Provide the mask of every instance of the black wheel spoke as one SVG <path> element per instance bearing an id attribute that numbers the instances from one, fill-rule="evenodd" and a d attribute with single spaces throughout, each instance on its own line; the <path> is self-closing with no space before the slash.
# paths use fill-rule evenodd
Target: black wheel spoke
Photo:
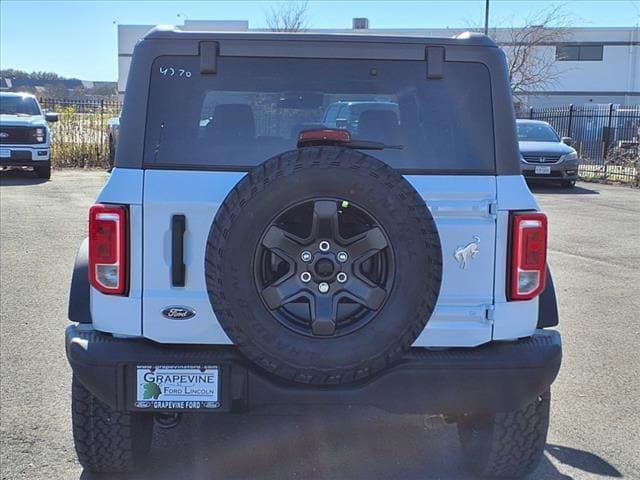
<path id="1" fill-rule="evenodd" d="M 348 248 L 350 254 L 354 261 L 357 260 L 363 260 L 379 252 L 388 246 L 387 240 L 380 228 L 375 227 L 358 236 L 349 243 Z"/>
<path id="2" fill-rule="evenodd" d="M 319 200 L 314 202 L 313 217 L 312 221 L 311 238 L 315 240 L 324 239 L 335 239 L 339 238 L 338 214 L 336 201 Z"/>
<path id="3" fill-rule="evenodd" d="M 344 288 L 343 295 L 371 310 L 376 310 L 382 306 L 386 297 L 387 293 L 383 288 L 372 285 L 358 278 L 351 278 Z"/>
<path id="4" fill-rule="evenodd" d="M 300 253 L 302 246 L 299 239 L 294 235 L 287 232 L 279 227 L 272 225 L 267 231 L 263 238 L 262 244 L 268 249 L 282 257 L 283 255 L 294 261 Z"/>
<path id="5" fill-rule="evenodd" d="M 311 307 L 311 325 L 313 334 L 317 336 L 329 336 L 335 334 L 336 320 L 336 304 L 332 295 L 326 294 L 328 295 L 315 295 Z"/>
<path id="6" fill-rule="evenodd" d="M 276 284 L 264 288 L 261 293 L 268 307 L 273 310 L 298 299 L 304 295 L 304 286 L 299 282 L 298 278 L 292 275 L 286 279 Z"/>

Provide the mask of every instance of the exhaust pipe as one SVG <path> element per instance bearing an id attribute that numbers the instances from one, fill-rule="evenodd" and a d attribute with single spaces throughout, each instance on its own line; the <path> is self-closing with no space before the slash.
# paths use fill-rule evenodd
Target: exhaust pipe
<path id="1" fill-rule="evenodd" d="M 160 428 L 165 429 L 170 429 L 176 427 L 180 422 L 182 418 L 182 413 L 156 413 L 154 416 L 154 421 L 156 425 Z"/>

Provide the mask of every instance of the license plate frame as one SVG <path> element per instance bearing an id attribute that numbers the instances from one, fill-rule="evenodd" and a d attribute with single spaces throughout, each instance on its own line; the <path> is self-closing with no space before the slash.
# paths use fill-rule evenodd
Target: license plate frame
<path id="1" fill-rule="evenodd" d="M 223 395 L 227 383 L 225 370 L 219 365 L 179 365 L 157 364 L 142 364 L 131 367 L 132 385 L 131 394 L 132 406 L 133 410 L 163 411 L 226 410 L 226 402 Z"/>
<path id="2" fill-rule="evenodd" d="M 535 166 L 535 168 L 534 173 L 538 175 L 549 175 L 551 172 L 551 167 L 549 166 Z"/>

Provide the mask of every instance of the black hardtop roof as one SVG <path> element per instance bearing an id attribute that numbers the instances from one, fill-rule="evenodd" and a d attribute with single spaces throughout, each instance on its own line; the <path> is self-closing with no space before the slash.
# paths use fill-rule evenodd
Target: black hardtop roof
<path id="1" fill-rule="evenodd" d="M 144 36 L 144 40 L 162 39 L 167 40 L 195 40 L 199 41 L 232 40 L 246 40 L 271 42 L 275 41 L 316 42 L 369 43 L 383 43 L 425 45 L 459 45 L 489 47 L 498 47 L 487 35 L 476 32 L 465 32 L 454 37 L 426 37 L 422 36 L 349 33 L 317 33 L 295 32 L 267 32 L 249 31 L 245 32 L 213 31 L 186 31 L 173 26 L 158 26 L 151 30 Z"/>
<path id="2" fill-rule="evenodd" d="M 199 57 L 200 75 L 218 75 L 218 57 L 226 59 L 221 63 L 221 69 L 231 58 L 282 58 L 393 61 L 424 61 L 424 81 L 447 81 L 448 63 L 472 63 L 483 66 L 490 76 L 490 88 L 485 91 L 476 91 L 476 95 L 489 95 L 492 103 L 491 119 L 494 124 L 494 135 L 491 139 L 495 152 L 495 175 L 521 175 L 513 102 L 505 55 L 489 37 L 477 32 L 468 32 L 449 38 L 358 33 L 291 33 L 248 31 L 239 32 L 187 31 L 171 26 L 159 26 L 150 31 L 136 45 L 131 61 L 121 119 L 126 128 L 121 128 L 116 157 L 116 166 L 123 168 L 148 168 L 143 164 L 144 152 L 144 135 L 139 134 L 146 129 L 150 86 L 150 72 L 155 62 L 162 57 L 179 56 Z"/>

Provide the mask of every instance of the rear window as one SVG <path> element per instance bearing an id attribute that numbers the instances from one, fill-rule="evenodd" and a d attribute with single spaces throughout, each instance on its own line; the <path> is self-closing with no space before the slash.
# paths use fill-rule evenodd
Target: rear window
<path id="1" fill-rule="evenodd" d="M 299 132 L 306 129 L 327 127 L 349 129 L 353 139 L 375 141 L 403 147 L 370 153 L 395 168 L 406 170 L 461 170 L 492 173 L 495 169 L 489 72 L 481 64 L 446 62 L 443 80 L 427 80 L 425 61 L 407 61 L 271 58 L 219 57 L 217 75 L 199 74 L 200 61 L 198 56 L 164 56 L 155 60 L 151 76 L 146 133 L 145 162 L 147 166 L 246 168 L 259 164 L 270 157 L 295 148 Z"/>

